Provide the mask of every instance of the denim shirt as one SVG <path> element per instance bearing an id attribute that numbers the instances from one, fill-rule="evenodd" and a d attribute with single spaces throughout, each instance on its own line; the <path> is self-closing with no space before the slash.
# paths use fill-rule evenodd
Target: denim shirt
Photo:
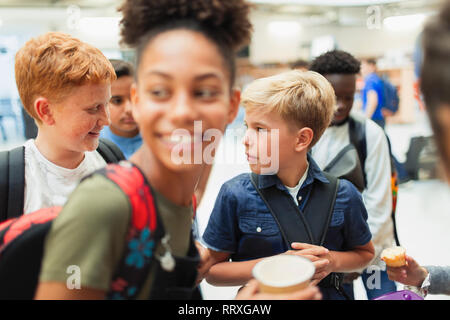
<path id="1" fill-rule="evenodd" d="M 282 253 L 288 250 L 277 224 L 269 210 L 251 182 L 249 173 L 244 173 L 233 178 L 225 183 L 221 188 L 207 226 L 201 241 L 213 251 L 230 252 L 232 261 L 245 261 Z M 367 222 L 368 215 L 359 192 L 349 181 L 341 180 L 339 186 L 331 221 L 323 246 L 334 251 L 347 251 L 359 246 L 367 244 L 372 238 Z M 301 197 L 299 203 L 299 209 L 303 209 L 308 201 L 313 184 L 317 181 L 329 183 L 318 166 L 312 158 L 308 155 L 309 168 L 306 179 L 300 188 L 297 198 Z M 276 175 L 260 176 L 259 183 L 260 188 L 268 187 L 273 185 L 289 194 L 287 189 Z"/>

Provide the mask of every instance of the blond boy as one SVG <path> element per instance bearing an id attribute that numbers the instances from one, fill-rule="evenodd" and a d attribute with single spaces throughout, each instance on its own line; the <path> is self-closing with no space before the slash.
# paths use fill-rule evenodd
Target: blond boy
<path id="1" fill-rule="evenodd" d="M 339 273 L 363 267 L 371 261 L 374 253 L 370 231 L 366 222 L 367 213 L 359 193 L 349 181 L 340 181 L 324 243 L 320 246 L 304 243 L 287 243 L 274 217 L 252 183 L 249 173 L 244 173 L 225 183 L 221 188 L 202 241 L 210 250 L 210 254 L 219 262 L 212 266 L 206 280 L 215 285 L 242 285 L 252 278 L 251 272 L 254 265 L 264 257 L 280 254 L 293 254 L 305 256 L 314 262 L 316 269 L 313 283 L 318 283 L 324 299 L 341 299 L 353 297 L 351 285 L 344 284 L 337 289 L 323 281 L 330 273 Z M 335 105 L 334 91 L 326 79 L 317 73 L 311 72 L 290 71 L 282 74 L 257 80 L 249 85 L 243 93 L 242 102 L 246 110 L 245 122 L 247 130 L 244 142 L 251 171 L 259 175 L 259 188 L 276 188 L 283 191 L 303 213 L 310 199 L 311 191 L 318 184 L 327 184 L 329 181 L 308 153 L 330 123 Z"/>
<path id="2" fill-rule="evenodd" d="M 25 184 L 23 213 L 29 213 L 41 208 L 64 204 L 68 196 L 82 177 L 105 165 L 105 161 L 96 150 L 99 144 L 99 135 L 102 127 L 109 124 L 108 103 L 111 97 L 110 89 L 112 81 L 116 79 L 114 69 L 106 57 L 97 49 L 66 34 L 55 32 L 50 32 L 36 38 L 31 39 L 17 52 L 15 62 L 15 76 L 18 89 L 24 108 L 37 124 L 38 132 L 36 139 L 25 142 Z"/>

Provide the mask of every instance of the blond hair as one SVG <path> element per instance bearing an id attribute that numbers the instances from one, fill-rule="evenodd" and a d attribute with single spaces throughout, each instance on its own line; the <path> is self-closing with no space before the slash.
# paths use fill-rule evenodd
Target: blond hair
<path id="1" fill-rule="evenodd" d="M 36 38 L 29 40 L 17 53 L 15 57 L 15 75 L 18 91 L 25 110 L 39 123 L 41 122 L 34 108 L 35 99 L 42 96 L 52 101 L 58 101 L 65 98 L 71 91 L 75 87 L 90 83 L 94 84 L 114 81 L 116 77 L 113 67 L 109 61 L 100 50 L 66 34 L 58 32 L 49 32 Z"/>
<path id="2" fill-rule="evenodd" d="M 311 147 L 317 142 L 325 130 L 330 124 L 333 116 L 335 105 L 335 95 L 334 90 L 329 82 L 321 75 L 315 72 L 311 71 L 304 72 L 296 70 L 292 70 L 274 76 L 258 79 L 248 85 L 242 94 L 242 104 L 246 110 L 267 113 L 276 112 L 284 120 L 295 125 L 299 128 L 308 127 L 313 130 L 314 136 L 310 146 Z"/>

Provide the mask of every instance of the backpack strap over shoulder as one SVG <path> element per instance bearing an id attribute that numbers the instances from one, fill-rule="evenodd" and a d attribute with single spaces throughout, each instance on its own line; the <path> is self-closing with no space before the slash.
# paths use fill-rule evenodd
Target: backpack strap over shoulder
<path id="1" fill-rule="evenodd" d="M 323 173 L 330 183 L 329 184 L 323 183 L 317 183 L 315 184 L 310 197 L 304 211 L 306 217 L 311 226 L 312 232 L 317 242 L 321 246 L 323 245 L 331 220 L 337 195 L 340 180 L 329 174 L 323 172 Z M 322 235 L 319 239 L 318 235 Z"/>
<path id="2" fill-rule="evenodd" d="M 252 173 L 250 175 L 252 183 L 269 209 L 278 225 L 282 235 L 288 248 L 291 248 L 291 242 L 297 242 L 308 243 L 321 246 L 324 242 L 333 211 L 339 183 L 339 180 L 332 176 L 325 173 L 326 177 L 331 183 L 315 183 L 310 197 L 303 213 L 296 205 L 290 195 L 275 187 L 259 189 L 258 185 L 259 175 Z"/>
<path id="3" fill-rule="evenodd" d="M 349 117 L 349 129 L 350 143 L 354 145 L 358 153 L 359 158 L 364 175 L 364 182 L 365 188 L 367 185 L 367 180 L 365 170 L 365 161 L 367 157 L 366 127 L 365 120 L 365 119 L 353 115 Z"/>
<path id="4" fill-rule="evenodd" d="M 367 186 L 367 181 L 365 169 L 365 161 L 367 157 L 367 145 L 366 138 L 365 119 L 362 118 L 355 115 L 349 116 L 349 128 L 350 142 L 356 147 L 360 160 L 364 175 L 365 188 Z M 393 154 L 390 141 L 389 136 L 385 133 L 389 150 L 390 161 L 391 165 L 391 173 L 392 203 L 392 209 L 391 216 L 394 226 L 394 238 L 397 246 L 400 246 L 396 224 L 396 220 L 395 216 L 398 193 L 398 174 L 396 168 Z"/>
<path id="5" fill-rule="evenodd" d="M 9 151 L 2 151 L 0 154 L 0 222 L 7 220 L 8 198 L 9 175 Z"/>
<path id="6" fill-rule="evenodd" d="M 318 182 L 314 184 L 313 189 L 303 213 L 296 205 L 291 196 L 275 187 L 260 189 L 258 186 L 258 174 L 250 173 L 252 183 L 269 209 L 278 225 L 282 235 L 289 249 L 291 248 L 291 243 L 296 242 L 309 243 L 315 245 L 322 246 L 324 242 L 330 224 L 339 187 L 339 179 L 336 178 L 324 172 L 325 177 L 329 180 L 329 183 Z M 318 284 L 319 287 L 328 288 L 334 288 L 349 301 L 351 299 L 345 292 L 342 287 L 342 283 L 343 273 L 331 273 Z"/>
<path id="7" fill-rule="evenodd" d="M 9 151 L 0 152 L 0 222 L 9 219 L 21 216 L 23 214 L 24 200 L 25 174 L 25 159 L 24 161 L 25 150 L 24 146 L 20 146 Z"/>
<path id="8" fill-rule="evenodd" d="M 103 158 L 108 164 L 111 163 L 116 163 L 122 160 L 126 160 L 124 155 L 117 145 L 116 145 L 111 141 L 107 139 L 101 138 L 99 140 L 99 145 L 97 149 L 97 150 Z"/>
<path id="9" fill-rule="evenodd" d="M 152 191 L 144 176 L 137 167 L 128 162 L 121 162 L 121 164 L 111 164 L 98 172 L 118 185 L 127 196 L 130 202 L 132 212 L 130 225 L 127 234 L 127 242 L 123 255 L 113 276 L 110 289 L 107 295 L 107 299 L 136 299 L 148 275 L 151 263 L 154 257 L 153 252 L 156 246 L 164 236 L 164 229 L 160 220 Z"/>
<path id="10" fill-rule="evenodd" d="M 9 219 L 21 216 L 23 213 L 25 184 L 25 146 L 21 146 L 8 151 L 0 152 L 0 222 Z M 108 163 L 118 162 L 125 159 L 124 155 L 116 145 L 108 140 L 104 139 L 99 139 L 99 146 L 97 150 L 105 160 Z"/>

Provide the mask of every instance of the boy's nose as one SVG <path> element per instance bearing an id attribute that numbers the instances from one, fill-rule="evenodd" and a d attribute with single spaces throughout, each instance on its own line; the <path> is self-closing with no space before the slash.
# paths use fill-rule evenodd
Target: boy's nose
<path id="1" fill-rule="evenodd" d="M 252 138 L 251 140 L 251 135 L 252 135 L 250 130 L 248 128 L 245 132 L 245 134 L 243 138 L 242 143 L 246 146 L 250 146 L 251 142 Z"/>
<path id="2" fill-rule="evenodd" d="M 106 105 L 102 110 L 100 113 L 100 118 L 98 121 L 98 125 L 101 126 L 109 126 L 111 122 L 110 119 L 109 109 L 109 105 Z"/>
<path id="3" fill-rule="evenodd" d="M 336 110 L 343 107 L 344 105 L 343 100 L 339 98 L 336 98 L 336 102 L 335 107 Z"/>
<path id="4" fill-rule="evenodd" d="M 124 103 L 125 105 L 124 111 L 131 114 L 132 112 L 133 104 L 132 106 L 131 100 L 128 99 L 124 101 L 126 102 Z"/>

